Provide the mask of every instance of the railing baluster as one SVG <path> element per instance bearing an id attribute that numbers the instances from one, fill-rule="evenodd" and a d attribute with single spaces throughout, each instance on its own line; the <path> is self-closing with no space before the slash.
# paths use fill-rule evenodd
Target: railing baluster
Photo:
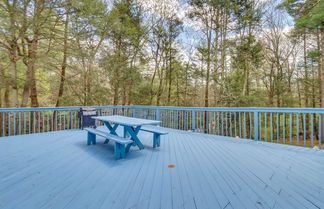
<path id="1" fill-rule="evenodd" d="M 26 112 L 23 113 L 24 123 L 24 134 L 26 134 Z"/>
<path id="2" fill-rule="evenodd" d="M 221 135 L 221 131 L 220 128 L 221 130 L 220 117 L 220 112 L 217 112 L 217 134 L 220 135 Z"/>
<path id="3" fill-rule="evenodd" d="M 249 130 L 250 134 L 249 135 L 249 139 L 252 139 L 252 127 L 253 129 L 252 120 L 252 114 L 253 113 L 249 112 Z"/>
<path id="4" fill-rule="evenodd" d="M 300 146 L 298 145 L 300 145 L 299 138 L 300 138 L 299 133 L 299 115 L 297 112 L 296 117 L 296 145 Z"/>
<path id="5" fill-rule="evenodd" d="M 224 136 L 224 112 L 221 112 L 221 122 L 222 120 L 221 127 L 221 135 Z"/>
<path id="6" fill-rule="evenodd" d="M 55 119 L 54 116 L 56 116 L 55 111 L 50 112 L 52 113 L 51 116 L 51 126 L 53 132 L 54 130 L 54 123 Z"/>
<path id="7" fill-rule="evenodd" d="M 10 117 L 11 119 L 10 112 L 8 112 L 8 113 L 8 136 L 11 136 L 11 125 L 10 120 L 11 122 Z"/>
<path id="8" fill-rule="evenodd" d="M 292 131 L 293 124 L 291 123 L 293 123 L 292 119 L 292 115 L 290 112 L 289 117 L 289 127 L 290 125 L 289 130 L 289 144 L 292 144 L 292 135 L 293 129 Z"/>
<path id="9" fill-rule="evenodd" d="M 71 114 L 71 129 L 75 129 L 75 121 L 76 123 L 75 118 L 75 111 L 72 111 Z"/>
<path id="10" fill-rule="evenodd" d="M 21 129 L 22 131 L 21 124 L 21 112 L 19 112 L 18 119 L 18 123 L 19 121 L 18 126 L 18 133 L 20 136 L 22 132 Z"/>
<path id="11" fill-rule="evenodd" d="M 62 114 L 63 113 L 59 112 L 59 130 L 62 130 Z"/>
<path id="12" fill-rule="evenodd" d="M 226 126 L 225 129 L 225 136 L 228 136 L 228 114 L 227 116 L 228 112 L 225 112 L 225 117 L 226 121 L 225 122 Z"/>
<path id="13" fill-rule="evenodd" d="M 3 112 L 2 115 L 2 136 L 6 136 L 5 131 L 6 127 L 5 129 L 5 114 L 7 113 Z"/>
<path id="14" fill-rule="evenodd" d="M 246 127 L 246 112 L 242 113 L 244 114 L 244 118 L 243 122 L 244 120 L 243 125 L 244 129 L 243 127 L 244 131 L 243 133 L 244 135 L 245 140 L 247 138 Z"/>
<path id="15" fill-rule="evenodd" d="M 16 112 L 14 112 L 13 117 L 13 135 L 16 135 Z"/>
<path id="16" fill-rule="evenodd" d="M 267 136 L 267 114 L 265 111 L 264 116 L 264 141 L 268 141 Z"/>
<path id="17" fill-rule="evenodd" d="M 237 136 L 237 123 L 236 118 L 237 112 L 234 112 L 234 132 L 236 138 Z"/>
<path id="18" fill-rule="evenodd" d="M 318 144 L 319 142 L 318 146 L 320 150 L 322 146 L 322 115 L 320 114 L 318 114 L 318 121 L 319 119 L 318 126 L 319 126 L 318 129 L 319 130 L 318 133 Z"/>
<path id="19" fill-rule="evenodd" d="M 259 135 L 258 137 L 259 131 L 259 126 L 258 128 L 259 121 L 258 123 L 259 117 L 259 112 L 254 112 L 254 140 L 259 140 Z"/>
<path id="20" fill-rule="evenodd" d="M 66 112 L 62 112 L 65 114 L 63 114 L 64 124 L 63 128 L 65 131 L 66 127 Z"/>
<path id="21" fill-rule="evenodd" d="M 33 115 L 33 133 L 36 133 L 36 113 L 34 110 Z"/>
<path id="22" fill-rule="evenodd" d="M 45 111 L 43 111 L 42 114 L 42 132 L 45 132 L 45 124 L 44 117 Z"/>
<path id="23" fill-rule="evenodd" d="M 57 131 L 58 127 L 58 113 L 59 115 L 58 111 L 56 111 L 54 112 L 55 118 L 54 117 L 55 127 L 55 131 Z"/>
<path id="24" fill-rule="evenodd" d="M 195 130 L 195 112 L 193 109 L 191 112 L 191 128 L 194 133 Z"/>
<path id="25" fill-rule="evenodd" d="M 209 128 L 210 126 L 210 134 L 213 134 L 213 112 L 209 112 L 209 122 L 210 120 L 209 124 L 210 122 Z"/>
<path id="26" fill-rule="evenodd" d="M 46 121 L 46 132 L 49 132 L 50 131 L 49 118 L 49 111 L 46 111 L 46 117 L 45 115 Z"/>
<path id="27" fill-rule="evenodd" d="M 273 114 L 271 111 L 270 116 L 270 141 L 273 142 Z"/>
<path id="28" fill-rule="evenodd" d="M 181 115 L 182 117 L 182 130 L 186 130 L 186 123 L 187 119 L 186 116 L 186 112 L 184 111 L 183 110 Z"/>
<path id="29" fill-rule="evenodd" d="M 259 140 L 262 141 L 262 113 L 258 113 L 259 115 L 259 126 L 258 124 L 259 128 Z"/>
<path id="30" fill-rule="evenodd" d="M 29 111 L 28 114 L 28 134 L 32 133 L 31 132 L 31 111 Z"/>
<path id="31" fill-rule="evenodd" d="M 306 115 L 304 112 L 303 117 L 303 127 L 304 135 L 303 133 L 304 137 L 303 135 L 304 141 L 304 147 L 306 147 L 306 133 L 307 135 L 306 130 L 307 130 L 306 127 Z"/>
<path id="32" fill-rule="evenodd" d="M 280 139 L 280 129 L 279 131 L 280 123 L 280 114 L 278 113 L 276 113 L 276 121 L 277 125 L 276 129 L 277 139 L 277 143 L 279 143 Z"/>
<path id="33" fill-rule="evenodd" d="M 285 113 L 283 113 L 283 142 L 285 145 L 286 141 L 286 130 L 285 125 L 286 127 L 286 122 Z"/>
<path id="34" fill-rule="evenodd" d="M 311 132 L 311 147 L 314 147 L 314 116 L 315 115 L 311 114 L 311 120 L 310 118 L 311 122 L 310 126 Z"/>
<path id="35" fill-rule="evenodd" d="M 40 133 L 41 132 L 40 125 L 41 124 L 40 121 L 40 116 L 41 112 L 39 110 L 38 115 L 38 132 Z"/>
<path id="36" fill-rule="evenodd" d="M 213 134 L 217 135 L 217 131 L 216 124 L 217 126 L 216 119 L 216 112 L 213 112 L 213 121 L 214 119 L 213 124 Z"/>
<path id="37" fill-rule="evenodd" d="M 239 112 L 239 128 L 240 132 L 239 130 L 240 134 L 240 138 L 242 138 L 242 123 L 241 116 L 241 112 Z"/>
<path id="38" fill-rule="evenodd" d="M 232 112 L 229 112 L 230 116 L 230 135 L 232 138 Z"/>

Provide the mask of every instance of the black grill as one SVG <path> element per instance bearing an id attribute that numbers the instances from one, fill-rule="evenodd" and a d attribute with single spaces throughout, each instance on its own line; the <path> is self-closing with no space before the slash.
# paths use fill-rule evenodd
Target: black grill
<path id="1" fill-rule="evenodd" d="M 87 107 L 83 107 L 85 108 L 80 108 L 79 115 L 79 117 L 82 129 L 85 127 L 92 127 L 96 128 L 95 121 L 95 119 L 93 119 L 90 117 L 97 116 L 97 113 L 95 108 Z"/>

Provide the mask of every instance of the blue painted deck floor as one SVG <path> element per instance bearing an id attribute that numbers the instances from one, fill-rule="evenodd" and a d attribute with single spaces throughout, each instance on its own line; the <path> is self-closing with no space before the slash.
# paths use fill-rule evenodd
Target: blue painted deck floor
<path id="1" fill-rule="evenodd" d="M 160 148 L 153 150 L 151 137 L 150 133 L 139 133 L 146 148 L 143 150 L 133 149 L 125 159 L 114 161 L 112 144 L 103 144 L 104 139 L 99 139 L 97 145 L 86 146 L 86 132 L 79 130 L 70 130 L 38 134 L 0 138 L 0 209 L 39 209 L 43 208 L 60 209 L 126 209 L 130 208 L 147 209 L 214 209 L 233 208 L 237 209 L 270 208 L 284 209 L 315 208 L 324 208 L 324 152 L 304 148 L 208 135 L 173 130 L 167 135 L 162 137 Z M 175 168 L 167 168 L 171 163 Z"/>

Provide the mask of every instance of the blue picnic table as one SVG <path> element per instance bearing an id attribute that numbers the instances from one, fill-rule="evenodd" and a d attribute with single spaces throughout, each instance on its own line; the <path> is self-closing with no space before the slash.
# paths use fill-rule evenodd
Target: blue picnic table
<path id="1" fill-rule="evenodd" d="M 123 116 L 115 115 L 111 115 L 113 116 L 99 116 L 91 117 L 94 119 L 103 122 L 104 124 L 108 129 L 109 130 L 109 134 L 112 134 L 118 136 L 116 131 L 119 126 L 121 126 L 124 128 L 123 137 L 126 138 L 130 136 L 130 139 L 134 142 L 132 143 L 127 145 L 126 148 L 126 152 L 128 152 L 131 146 L 138 146 L 139 149 L 144 149 L 144 145 L 143 145 L 138 137 L 138 134 L 141 129 L 142 125 L 159 125 L 162 121 L 143 119 L 135 118 Z M 108 142 L 106 139 L 105 143 Z"/>

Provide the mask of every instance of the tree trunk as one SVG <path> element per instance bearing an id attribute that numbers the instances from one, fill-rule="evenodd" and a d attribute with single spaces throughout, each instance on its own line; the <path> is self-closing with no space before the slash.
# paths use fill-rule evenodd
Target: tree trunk
<path id="1" fill-rule="evenodd" d="M 37 91 L 36 74 L 36 64 L 38 49 L 38 45 L 39 39 L 41 32 L 41 26 L 37 24 L 41 17 L 42 19 L 41 14 L 44 8 L 44 4 L 45 4 L 44 0 L 35 0 L 34 16 L 33 17 L 34 19 L 32 23 L 33 35 L 32 39 L 31 39 L 27 36 L 24 37 L 24 39 L 27 43 L 28 53 L 26 54 L 25 52 L 24 59 L 27 55 L 28 59 L 24 62 L 27 66 L 27 70 L 30 77 L 25 81 L 27 82 L 25 91 L 27 92 L 27 89 L 28 85 L 30 89 L 30 93 L 31 105 L 33 107 L 39 107 Z"/>
<path id="2" fill-rule="evenodd" d="M 171 44 L 170 45 L 170 49 L 168 50 L 170 50 L 169 54 L 170 52 L 169 57 L 169 78 L 168 91 L 168 95 L 167 104 L 170 105 L 172 104 L 170 104 L 171 100 L 171 96 L 172 80 L 172 59 Z M 169 42 L 171 43 L 171 41 Z"/>
<path id="3" fill-rule="evenodd" d="M 304 61 L 305 77 L 304 87 L 305 89 L 304 95 L 305 101 L 305 107 L 308 107 L 309 106 L 308 93 L 308 75 L 307 58 L 307 50 L 306 46 L 307 44 L 306 37 L 306 30 L 303 36 L 303 45 Z"/>
<path id="4" fill-rule="evenodd" d="M 9 108 L 10 107 L 9 94 L 9 86 L 6 86 L 4 94 L 4 99 L 5 107 Z"/>
<path id="5" fill-rule="evenodd" d="M 21 105 L 21 107 L 26 107 L 28 102 L 28 99 L 30 95 L 30 90 L 31 82 L 30 73 L 28 69 L 26 71 L 25 78 L 25 82 L 23 90 Z M 26 66 L 28 65 L 26 60 L 25 62 L 24 60 L 24 62 Z M 25 58 L 23 59 L 25 60 Z"/>
<path id="6" fill-rule="evenodd" d="M 59 107 L 61 103 L 61 98 L 63 95 L 64 90 L 65 76 L 67 64 L 67 59 L 68 41 L 68 29 L 70 10 L 70 8 L 67 4 L 66 12 L 66 16 L 64 32 L 63 52 L 63 59 L 61 68 L 60 81 L 58 96 L 56 103 L 56 107 Z"/>
<path id="7" fill-rule="evenodd" d="M 31 77 L 30 72 L 27 66 L 28 66 L 28 61 L 30 60 L 28 56 L 27 50 L 28 42 L 26 44 L 26 39 L 23 37 L 21 37 L 21 46 L 22 50 L 23 62 L 27 68 L 25 75 L 25 83 L 23 89 L 21 104 L 21 107 L 26 107 L 28 103 L 28 100 L 30 96 Z M 26 33 L 26 31 L 27 25 L 26 27 L 27 21 L 27 4 L 24 8 L 24 13 L 23 28 L 25 28 L 26 29 L 22 32 Z"/>
<path id="8" fill-rule="evenodd" d="M 159 58 L 160 46 L 160 39 L 158 35 L 157 45 L 157 49 L 156 49 L 154 57 L 155 57 L 155 65 L 153 75 L 151 79 L 150 94 L 150 105 L 152 105 L 153 101 L 154 92 L 153 89 L 154 81 L 157 73 L 160 73 L 158 72 L 159 70 L 159 66 L 160 62 Z"/>
<path id="9" fill-rule="evenodd" d="M 321 108 L 322 100 L 322 96 L 321 96 L 323 92 L 322 91 L 322 87 L 321 80 L 322 82 L 321 73 L 322 64 L 321 61 L 321 56 L 318 56 L 317 59 L 317 64 L 318 62 L 317 68 L 318 78 L 319 94 L 320 106 Z M 317 41 L 317 48 L 318 52 L 322 52 L 321 49 L 321 33 L 320 29 L 317 29 L 316 37 Z"/>
<path id="10" fill-rule="evenodd" d="M 322 45 L 321 52 L 321 108 L 324 108 L 324 28 L 322 28 L 320 29 L 321 33 L 321 47 Z M 324 115 L 323 113 L 321 117 L 322 121 L 322 128 L 321 126 L 322 134 L 324 130 Z M 323 133 L 322 135 L 322 142 L 324 142 L 324 134 Z"/>
<path id="11" fill-rule="evenodd" d="M 17 57 L 16 44 L 12 44 L 9 52 L 10 60 L 11 77 L 10 82 L 12 89 L 12 107 L 18 107 L 18 92 L 17 75 Z"/>
<path id="12" fill-rule="evenodd" d="M 39 106 L 37 92 L 36 82 L 36 78 L 34 66 L 34 62 L 31 70 L 31 92 L 30 96 L 31 100 L 31 107 L 37 107 Z"/>
<path id="13" fill-rule="evenodd" d="M 188 106 L 187 98 L 188 94 L 188 86 L 189 84 L 188 85 L 189 80 L 188 82 L 189 78 L 188 79 L 189 75 L 188 77 L 189 72 L 189 68 L 190 64 L 188 60 L 185 70 L 186 68 L 185 73 L 185 85 L 184 100 L 184 106 Z"/>
<path id="14" fill-rule="evenodd" d="M 210 29 L 207 33 L 207 67 L 206 78 L 205 83 L 206 81 L 205 90 L 205 95 L 204 102 L 204 106 L 207 107 L 209 106 L 209 88 L 210 72 L 211 56 L 211 31 Z"/>
<path id="15" fill-rule="evenodd" d="M 38 32 L 35 32 L 34 35 L 34 39 L 30 41 L 28 41 L 28 51 L 29 59 L 27 65 L 28 70 L 30 77 L 30 91 L 31 107 L 38 107 L 39 105 L 37 96 L 36 77 L 35 67 L 37 52 L 38 36 L 39 36 Z M 25 82 L 29 82 L 28 80 Z"/>
<path id="16" fill-rule="evenodd" d="M 8 86 L 7 85 L 5 78 L 5 72 L 3 67 L 1 63 L 0 64 L 0 81 L 5 85 L 3 86 Z M 1 109 L 3 105 L 2 100 L 3 100 L 2 95 L 2 88 L 4 87 L 0 85 L 0 107 Z"/>
<path id="17" fill-rule="evenodd" d="M 158 89 L 157 96 L 157 100 L 156 105 L 159 106 L 160 106 L 160 102 L 162 93 L 163 85 L 163 69 L 161 69 L 161 76 Z"/>

